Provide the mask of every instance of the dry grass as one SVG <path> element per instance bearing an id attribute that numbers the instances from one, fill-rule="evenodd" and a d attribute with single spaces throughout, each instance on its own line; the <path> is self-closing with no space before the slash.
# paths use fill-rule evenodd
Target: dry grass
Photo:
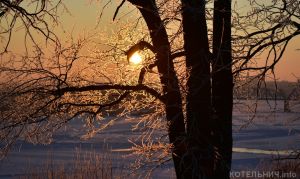
<path id="1" fill-rule="evenodd" d="M 28 166 L 27 174 L 17 178 L 24 179 L 75 179 L 73 178 L 80 179 L 111 179 L 122 178 L 121 176 L 122 170 L 113 168 L 112 164 L 112 160 L 110 155 L 106 153 L 104 154 L 98 154 L 95 152 L 87 152 L 75 151 L 74 157 L 72 161 L 68 163 L 62 162 L 59 164 L 51 159 L 47 159 L 47 162 L 42 166 Z"/>

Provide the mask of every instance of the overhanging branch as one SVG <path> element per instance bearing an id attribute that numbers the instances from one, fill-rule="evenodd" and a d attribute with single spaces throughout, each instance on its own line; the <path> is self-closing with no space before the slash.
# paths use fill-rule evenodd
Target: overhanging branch
<path id="1" fill-rule="evenodd" d="M 126 51 L 126 54 L 128 59 L 137 51 L 142 50 L 146 48 L 150 50 L 155 54 L 156 54 L 156 51 L 153 45 L 152 46 L 149 42 L 143 41 L 141 41 L 139 42 L 131 47 L 130 46 L 129 50 Z"/>
<path id="2" fill-rule="evenodd" d="M 165 101 L 164 97 L 158 92 L 154 89 L 149 87 L 142 84 L 140 84 L 133 86 L 127 85 L 109 84 L 102 84 L 100 85 L 93 85 L 78 87 L 68 87 L 62 88 L 58 90 L 53 92 L 54 95 L 62 95 L 66 93 L 71 93 L 82 92 L 93 91 L 106 90 L 110 90 L 115 89 L 115 90 L 134 91 L 144 91 L 150 94 L 163 102 Z"/>

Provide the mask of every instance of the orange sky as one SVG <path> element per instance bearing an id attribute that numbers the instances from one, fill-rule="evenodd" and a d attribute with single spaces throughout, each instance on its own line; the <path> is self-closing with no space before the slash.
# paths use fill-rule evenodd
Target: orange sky
<path id="1" fill-rule="evenodd" d="M 92 31 L 107 30 L 107 31 L 112 30 L 117 26 L 117 22 L 112 22 L 114 11 L 118 4 L 110 4 L 104 12 L 100 22 L 98 26 L 96 26 L 97 22 L 103 3 L 96 2 L 89 3 L 89 1 L 79 0 L 74 1 L 64 1 L 66 5 L 71 13 L 71 15 L 67 14 L 62 15 L 60 19 L 63 25 L 64 32 L 60 30 L 57 31 L 60 37 L 66 36 L 69 34 L 77 35 L 85 32 L 87 33 Z M 276 73 L 278 80 L 296 81 L 296 77 L 300 78 L 300 35 L 292 40 L 288 46 L 286 51 L 282 59 L 278 64 L 276 68 Z M 138 12 L 136 11 L 131 12 L 130 15 L 125 15 L 133 9 L 129 4 L 130 3 L 125 3 L 123 10 L 119 13 L 118 17 L 122 17 L 121 21 L 122 20 L 138 14 Z M 22 37 L 22 33 L 15 33 L 16 38 L 12 41 L 11 46 L 12 49 L 18 49 L 22 48 L 22 44 L 19 42 Z"/>
<path id="2" fill-rule="evenodd" d="M 300 79 L 300 36 L 298 36 L 292 40 L 288 46 L 286 51 L 282 59 L 281 60 L 278 64 L 276 68 L 277 77 L 281 80 L 285 80 L 294 81 L 298 78 Z"/>

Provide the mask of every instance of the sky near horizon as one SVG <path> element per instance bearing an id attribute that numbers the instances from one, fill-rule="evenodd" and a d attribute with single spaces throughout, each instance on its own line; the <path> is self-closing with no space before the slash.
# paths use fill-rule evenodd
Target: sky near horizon
<path id="1" fill-rule="evenodd" d="M 118 24 L 118 20 L 115 22 L 112 21 L 115 10 L 118 5 L 119 1 L 114 1 L 108 5 L 99 21 L 99 18 L 103 4 L 98 1 L 77 0 L 75 1 L 64 1 L 64 2 L 70 13 L 65 13 L 60 17 L 60 21 L 62 25 L 62 30 L 58 30 L 58 35 L 64 38 L 69 34 L 76 35 L 81 34 L 87 32 L 105 31 L 114 30 Z M 275 68 L 276 76 L 277 80 L 295 81 L 300 78 L 300 35 L 291 40 L 282 58 Z M 132 10 L 133 8 L 129 3 L 125 3 L 124 7 L 122 7 L 122 11 L 118 14 L 117 19 L 120 18 L 120 21 L 125 20 L 133 16 L 138 16 L 138 10 Z M 15 33 L 15 37 L 12 41 L 10 45 L 11 49 L 18 49 L 22 48 L 22 44 L 20 44 L 22 33 Z"/>

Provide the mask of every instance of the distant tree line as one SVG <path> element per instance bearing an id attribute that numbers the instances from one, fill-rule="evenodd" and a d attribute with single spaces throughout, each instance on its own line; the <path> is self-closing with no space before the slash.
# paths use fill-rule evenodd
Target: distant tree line
<path id="1" fill-rule="evenodd" d="M 267 81 L 263 84 L 260 86 L 257 85 L 257 81 L 249 83 L 243 83 L 243 85 L 239 87 L 236 87 L 234 93 L 234 98 L 237 99 L 246 99 L 271 100 L 300 100 L 300 93 L 299 82 L 279 81 Z"/>

